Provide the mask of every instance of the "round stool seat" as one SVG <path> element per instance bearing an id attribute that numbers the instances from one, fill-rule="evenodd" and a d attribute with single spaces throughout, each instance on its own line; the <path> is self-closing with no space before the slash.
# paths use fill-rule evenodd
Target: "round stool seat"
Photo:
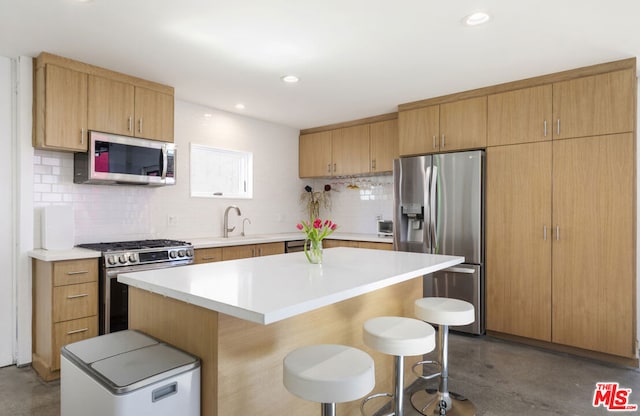
<path id="1" fill-rule="evenodd" d="M 410 317 L 378 317 L 367 320 L 364 324 L 364 333 L 363 338 L 365 345 L 380 352 L 396 356 L 412 356 L 425 354 L 431 351 L 435 348 L 435 331 L 433 327 L 425 322 Z"/>
<path id="2" fill-rule="evenodd" d="M 424 321 L 440 325 L 446 325 L 453 326 L 469 324 L 475 322 L 475 315 L 474 306 L 470 303 L 462 300 L 442 297 L 428 297 L 415 300 L 415 313 L 418 318 Z"/>
<path id="3" fill-rule="evenodd" d="M 285 358 L 283 364 L 283 382 L 288 391 L 301 398 L 318 403 L 338 403 L 356 400 L 364 396 L 372 390 L 375 384 L 374 362 L 372 358 L 365 352 L 355 348 L 341 345 L 327 344 L 320 344 L 302 347 L 290 352 Z"/>

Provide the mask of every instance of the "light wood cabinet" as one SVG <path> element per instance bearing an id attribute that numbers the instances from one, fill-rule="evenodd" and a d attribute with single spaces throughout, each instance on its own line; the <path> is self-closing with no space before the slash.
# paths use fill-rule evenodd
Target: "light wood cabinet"
<path id="1" fill-rule="evenodd" d="M 559 82 L 553 84 L 553 99 L 554 139 L 559 139 L 620 133 L 633 131 L 635 126 L 635 106 L 631 105 L 635 100 L 636 86 L 635 68 L 621 71 L 617 71 Z"/>
<path id="2" fill-rule="evenodd" d="M 230 260 L 254 257 L 282 254 L 284 253 L 284 242 L 275 242 L 273 243 L 266 243 L 250 245 L 243 245 L 222 247 L 222 260 Z"/>
<path id="3" fill-rule="evenodd" d="M 370 123 L 370 169 L 371 173 L 388 172 L 393 172 L 393 160 L 399 157 L 398 138 L 398 119 Z"/>
<path id="4" fill-rule="evenodd" d="M 222 248 L 203 248 L 194 250 L 194 263 L 197 264 L 208 263 L 213 262 L 222 261 Z"/>
<path id="5" fill-rule="evenodd" d="M 343 240 L 329 239 L 324 239 L 323 242 L 323 248 L 344 247 L 361 248 L 365 248 L 385 250 L 393 250 L 393 244 L 391 243 L 372 242 L 364 241 Z"/>
<path id="6" fill-rule="evenodd" d="M 551 140 L 553 131 L 552 110 L 552 84 L 522 89 L 488 96 L 488 128 L 487 146 L 493 146 L 526 143 Z"/>
<path id="7" fill-rule="evenodd" d="M 627 357 L 635 357 L 635 311 L 634 307 L 635 289 L 635 185 L 634 174 L 635 158 L 633 133 L 557 141 L 553 145 L 553 222 L 554 226 L 552 274 L 553 278 L 552 338 L 555 343 Z"/>
<path id="8" fill-rule="evenodd" d="M 587 350 L 630 358 L 634 357 L 635 329 L 634 325 L 635 243 L 634 223 L 635 215 L 634 148 L 633 133 L 622 134 L 489 148 L 487 152 L 487 270 L 486 277 L 488 330 L 542 340 Z"/>
<path id="9" fill-rule="evenodd" d="M 486 196 L 486 326 L 488 330 L 551 342 L 551 204 L 552 142 L 527 144 L 487 148 Z"/>
<path id="10" fill-rule="evenodd" d="M 299 174 L 300 178 L 311 177 L 320 177 L 343 176 L 385 172 L 391 172 L 393 168 L 393 160 L 398 157 L 398 122 L 396 118 L 315 132 L 300 134 L 299 147 Z"/>
<path id="11" fill-rule="evenodd" d="M 32 365 L 36 372 L 45 380 L 52 380 L 60 377 L 60 350 L 66 344 L 97 336 L 98 332 L 98 259 L 93 259 L 47 262 L 33 259 L 33 346 Z"/>
<path id="12" fill-rule="evenodd" d="M 481 96 L 422 108 L 407 110 L 399 112 L 399 151 L 401 156 L 480 148 L 487 147 L 487 96 Z"/>
<path id="13" fill-rule="evenodd" d="M 174 129 L 174 91 L 171 87 L 144 80 L 47 53 L 42 53 L 35 60 L 34 123 L 33 144 L 36 148 L 71 151 L 87 151 L 88 130 L 98 131 L 172 142 Z"/>
<path id="14" fill-rule="evenodd" d="M 35 113 L 34 122 L 33 145 L 39 148 L 54 150 L 87 151 L 87 74 L 75 70 L 52 64 L 46 64 L 37 68 L 35 74 Z"/>

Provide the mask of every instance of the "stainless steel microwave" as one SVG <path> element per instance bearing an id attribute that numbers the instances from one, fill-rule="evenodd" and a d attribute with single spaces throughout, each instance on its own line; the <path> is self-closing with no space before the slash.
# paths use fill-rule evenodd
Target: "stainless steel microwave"
<path id="1" fill-rule="evenodd" d="M 176 151 L 174 143 L 169 143 L 93 131 L 89 131 L 89 152 L 74 153 L 74 183 L 97 184 L 135 184 L 155 186 L 174 185 L 175 181 Z"/>

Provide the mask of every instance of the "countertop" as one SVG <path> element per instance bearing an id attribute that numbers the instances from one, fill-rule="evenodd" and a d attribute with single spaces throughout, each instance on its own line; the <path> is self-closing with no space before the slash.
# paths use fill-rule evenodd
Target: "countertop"
<path id="1" fill-rule="evenodd" d="M 340 247 L 325 250 L 322 265 L 310 265 L 302 252 L 195 265 L 119 275 L 118 281 L 145 290 L 249 321 L 265 325 L 383 288 L 462 263 L 463 257 L 354 248 Z"/>
<path id="2" fill-rule="evenodd" d="M 192 243 L 195 249 L 220 247 L 242 245 L 299 240 L 303 240 L 305 235 L 301 232 L 293 232 L 291 233 L 279 233 L 248 235 L 244 237 L 238 236 L 234 236 L 227 238 L 220 237 L 188 238 L 180 239 Z M 44 261 L 58 261 L 97 258 L 101 256 L 101 252 L 75 247 L 67 250 L 55 250 L 35 249 L 28 252 L 28 255 L 33 258 Z M 391 237 L 380 237 L 374 234 L 342 233 L 336 232 L 327 239 L 365 241 L 371 242 L 392 243 L 393 241 Z"/>

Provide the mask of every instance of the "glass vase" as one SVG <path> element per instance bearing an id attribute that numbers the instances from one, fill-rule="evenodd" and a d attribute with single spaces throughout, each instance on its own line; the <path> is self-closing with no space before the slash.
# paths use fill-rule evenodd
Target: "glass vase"
<path id="1" fill-rule="evenodd" d="M 323 251 L 322 246 L 322 240 L 315 241 L 307 239 L 305 240 L 304 249 L 305 254 L 308 260 L 312 264 L 322 264 Z"/>

